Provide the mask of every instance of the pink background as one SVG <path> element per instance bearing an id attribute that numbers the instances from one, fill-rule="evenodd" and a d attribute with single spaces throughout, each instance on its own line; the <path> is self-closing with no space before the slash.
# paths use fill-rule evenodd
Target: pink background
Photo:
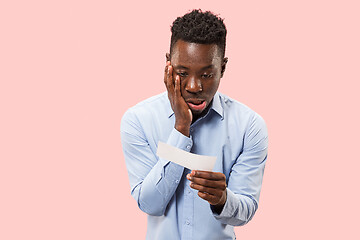
<path id="1" fill-rule="evenodd" d="M 213 11 L 225 19 L 228 30 L 227 55 L 229 59 L 227 70 L 221 84 L 220 91 L 246 104 L 262 115 L 268 124 L 270 142 L 269 155 L 258 212 L 249 224 L 235 229 L 239 239 L 359 239 L 360 190 L 359 167 L 359 138 L 360 26 L 359 1 L 278 1 L 146 1 L 79 1 L 19 1 L 13 0 L 0 3 L 0 214 L 0 239 L 35 239 L 39 240 L 58 239 L 144 239 L 146 230 L 146 215 L 140 211 L 131 196 L 119 135 L 120 120 L 125 110 L 141 100 L 164 91 L 162 76 L 170 39 L 170 25 L 175 18 L 194 8 Z"/>

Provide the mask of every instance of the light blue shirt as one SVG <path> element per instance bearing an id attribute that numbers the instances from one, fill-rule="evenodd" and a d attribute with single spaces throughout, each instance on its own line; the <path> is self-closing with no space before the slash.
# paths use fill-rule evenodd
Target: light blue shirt
<path id="1" fill-rule="evenodd" d="M 203 240 L 235 239 L 233 226 L 245 225 L 254 215 L 257 210 L 263 175 L 267 154 L 268 143 L 267 130 L 264 120 L 256 113 L 246 106 L 220 93 L 216 93 L 213 99 L 211 108 L 206 115 L 192 124 L 190 130 L 190 137 L 183 135 L 174 128 L 175 117 L 166 92 L 150 98 L 129 109 L 123 116 L 121 124 L 121 136 L 123 149 L 131 187 L 131 193 L 141 210 L 148 214 L 148 222 L 146 239 L 157 240 L 186 240 L 190 239 Z M 218 157 L 213 171 L 225 173 L 227 185 L 227 199 L 221 214 L 214 213 L 209 203 L 198 196 L 197 191 L 191 188 L 186 176 L 191 170 L 176 164 L 160 158 L 156 155 L 158 140 L 183 150 L 197 154 Z"/>

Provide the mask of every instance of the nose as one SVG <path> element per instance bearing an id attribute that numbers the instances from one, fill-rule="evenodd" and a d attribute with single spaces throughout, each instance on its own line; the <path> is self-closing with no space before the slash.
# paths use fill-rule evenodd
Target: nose
<path id="1" fill-rule="evenodd" d="M 196 77 L 192 77 L 190 78 L 189 78 L 186 84 L 185 89 L 187 91 L 191 93 L 197 93 L 202 91 L 202 87 L 201 80 L 199 79 L 194 78 Z"/>

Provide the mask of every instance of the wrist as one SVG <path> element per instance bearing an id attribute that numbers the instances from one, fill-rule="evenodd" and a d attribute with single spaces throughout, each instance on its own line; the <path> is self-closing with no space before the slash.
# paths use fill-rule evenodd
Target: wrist
<path id="1" fill-rule="evenodd" d="M 219 205 L 219 204 L 217 205 L 211 205 L 211 207 L 212 211 L 219 215 L 220 215 L 225 205 L 226 204 Z"/>
<path id="2" fill-rule="evenodd" d="M 184 135 L 188 137 L 190 137 L 190 126 L 178 124 L 175 123 L 175 129 Z"/>
<path id="3" fill-rule="evenodd" d="M 213 211 L 220 215 L 225 205 L 227 198 L 227 196 L 226 189 L 219 203 L 215 205 L 212 205 L 212 207 Z"/>

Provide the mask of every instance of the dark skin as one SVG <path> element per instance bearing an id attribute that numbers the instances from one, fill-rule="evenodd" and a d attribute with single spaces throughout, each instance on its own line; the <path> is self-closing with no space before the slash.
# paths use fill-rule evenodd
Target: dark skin
<path id="1" fill-rule="evenodd" d="M 175 128 L 185 136 L 190 136 L 190 125 L 198 119 L 205 115 L 209 109 L 213 98 L 219 86 L 220 80 L 225 70 L 227 58 L 223 57 L 220 48 L 215 44 L 199 44 L 186 42 L 182 40 L 178 40 L 173 47 L 171 57 L 169 53 L 166 54 L 167 61 L 165 69 L 164 80 L 167 89 L 170 102 L 175 115 Z M 226 178 L 224 174 L 219 172 L 214 172 L 194 170 L 186 176 L 190 183 L 191 188 L 198 190 L 198 196 L 207 201 L 214 206 L 216 212 L 220 213 L 226 201 Z"/>

